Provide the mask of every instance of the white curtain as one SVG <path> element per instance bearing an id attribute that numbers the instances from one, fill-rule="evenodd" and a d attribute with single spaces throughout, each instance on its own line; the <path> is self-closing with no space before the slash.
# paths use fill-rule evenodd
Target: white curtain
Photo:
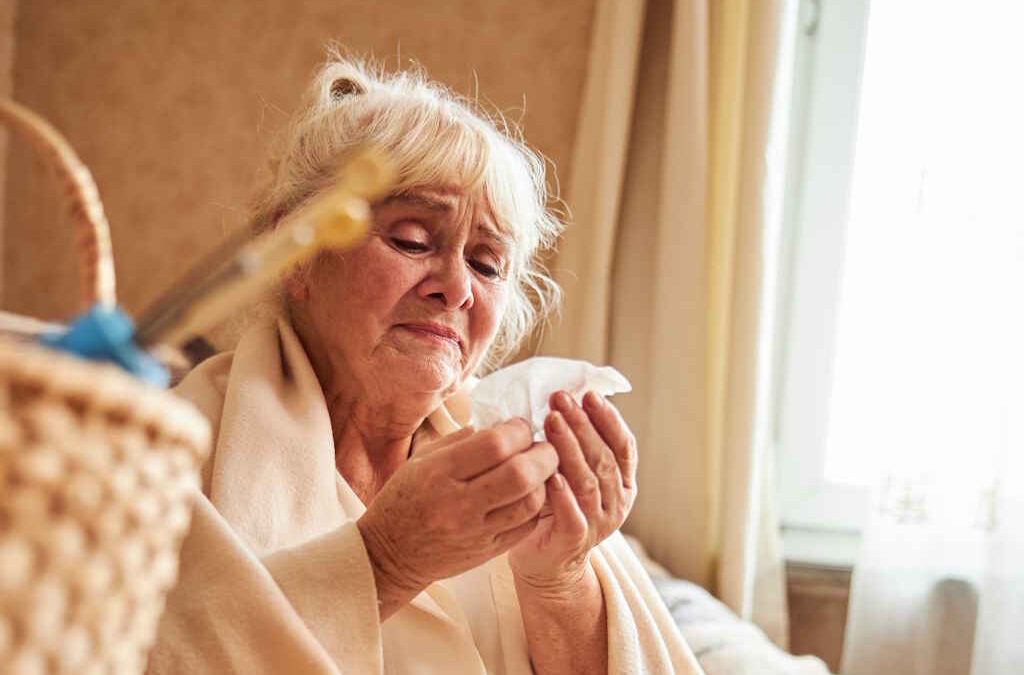
<path id="1" fill-rule="evenodd" d="M 1024 628 L 1024 427 L 1024 396 L 1018 396 L 1013 445 L 1004 466 L 1005 472 L 996 498 L 995 529 L 988 546 L 984 578 L 981 582 L 981 600 L 979 608 L 971 675 L 994 675 L 1015 672 L 1024 672 L 1024 640 L 1021 633 Z M 1024 369 L 1019 363 L 1015 375 L 1018 384 L 1024 383 Z"/>
<path id="2" fill-rule="evenodd" d="M 882 476 L 854 571 L 842 668 L 843 674 L 906 673 L 912 675 L 1006 675 L 1024 672 L 1024 388 L 1024 210 L 1019 196 L 1024 180 L 1024 101 L 1018 83 L 1024 52 L 1019 33 L 1024 11 L 1019 4 L 986 0 L 969 4 L 909 1 L 872 4 L 841 306 L 829 447 L 836 473 Z"/>
<path id="3" fill-rule="evenodd" d="M 616 365 L 633 381 L 634 393 L 617 401 L 640 442 L 639 498 L 627 526 L 655 558 L 677 574 L 713 590 L 742 617 L 755 620 L 781 646 L 788 636 L 770 457 L 761 431 L 759 386 L 767 380 L 761 330 L 769 309 L 763 305 L 764 253 L 770 225 L 769 173 L 773 96 L 783 0 L 720 2 L 705 0 L 598 0 L 591 51 L 567 199 L 575 217 L 561 245 L 555 272 L 567 293 L 563 317 L 542 347 L 545 352 Z"/>
<path id="4" fill-rule="evenodd" d="M 892 477 L 879 493 L 854 574 L 842 669 L 843 675 L 862 675 L 887 672 L 914 675 L 1003 675 L 1024 672 L 1024 448 L 1024 406 L 1010 422 L 998 479 L 993 490 L 967 490 L 954 480 L 937 482 Z M 1024 381 L 1024 368 L 1016 371 L 1018 383 Z"/>

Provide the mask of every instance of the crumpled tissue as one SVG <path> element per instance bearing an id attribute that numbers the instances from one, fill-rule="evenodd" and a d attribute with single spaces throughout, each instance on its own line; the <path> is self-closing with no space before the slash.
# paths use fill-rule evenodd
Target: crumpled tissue
<path id="1" fill-rule="evenodd" d="M 610 366 L 598 367 L 584 361 L 547 357 L 533 357 L 491 373 L 477 382 L 471 393 L 471 413 L 470 424 L 478 431 L 515 417 L 522 417 L 530 423 L 536 441 L 544 439 L 544 420 L 550 411 L 549 398 L 555 391 L 565 390 L 579 403 L 588 389 L 603 396 L 632 391 L 630 383 L 622 374 Z"/>

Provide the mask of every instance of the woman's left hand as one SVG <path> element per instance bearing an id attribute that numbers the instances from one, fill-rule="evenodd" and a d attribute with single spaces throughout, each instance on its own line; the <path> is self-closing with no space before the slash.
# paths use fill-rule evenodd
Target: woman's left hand
<path id="1" fill-rule="evenodd" d="M 545 421 L 546 436 L 559 455 L 559 472 L 547 481 L 546 489 L 550 515 L 543 514 L 535 531 L 509 551 L 509 561 L 517 580 L 539 590 L 559 591 L 570 588 L 585 576 L 590 550 L 620 527 L 631 510 L 636 494 L 637 447 L 635 437 L 611 403 L 591 391 L 585 395 L 582 408 L 564 391 L 553 394 L 550 401 L 552 411 Z"/>

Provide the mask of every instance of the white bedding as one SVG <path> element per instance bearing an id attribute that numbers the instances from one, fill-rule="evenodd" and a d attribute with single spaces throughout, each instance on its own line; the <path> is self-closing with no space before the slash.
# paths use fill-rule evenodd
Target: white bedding
<path id="1" fill-rule="evenodd" d="M 698 585 L 675 577 L 648 556 L 641 545 L 631 537 L 626 537 L 651 577 L 654 584 L 686 641 L 694 652 L 707 675 L 829 675 L 828 669 L 820 659 L 812 656 L 795 657 L 778 648 L 753 624 L 739 619 L 731 610 Z"/>

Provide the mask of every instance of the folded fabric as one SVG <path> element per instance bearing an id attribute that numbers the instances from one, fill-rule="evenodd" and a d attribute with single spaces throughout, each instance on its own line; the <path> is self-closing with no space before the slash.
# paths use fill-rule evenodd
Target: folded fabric
<path id="1" fill-rule="evenodd" d="M 372 569 L 355 522 L 366 508 L 335 469 L 332 429 L 321 389 L 299 340 L 286 322 L 257 325 L 244 335 L 235 352 L 208 359 L 182 382 L 177 393 L 194 402 L 211 420 L 216 440 L 214 453 L 206 466 L 191 529 L 182 549 L 179 582 L 170 597 L 148 668 L 151 673 L 425 673 L 526 675 L 532 673 L 521 615 L 507 558 L 503 555 L 459 576 L 435 583 L 384 622 L 380 621 Z M 702 672 L 635 556 L 618 533 L 595 548 L 592 558 L 607 605 L 610 673 L 698 673 Z M 446 433 L 463 421 L 447 411 L 427 418 L 440 427 L 417 437 Z"/>
<path id="2" fill-rule="evenodd" d="M 657 591 L 666 604 L 673 619 L 707 675 L 830 675 L 828 667 L 815 656 L 793 656 L 774 645 L 763 632 L 751 622 L 742 620 L 725 605 L 700 586 L 672 576 L 666 569 L 650 558 L 637 540 L 627 536 L 626 540 L 651 578 Z"/>

